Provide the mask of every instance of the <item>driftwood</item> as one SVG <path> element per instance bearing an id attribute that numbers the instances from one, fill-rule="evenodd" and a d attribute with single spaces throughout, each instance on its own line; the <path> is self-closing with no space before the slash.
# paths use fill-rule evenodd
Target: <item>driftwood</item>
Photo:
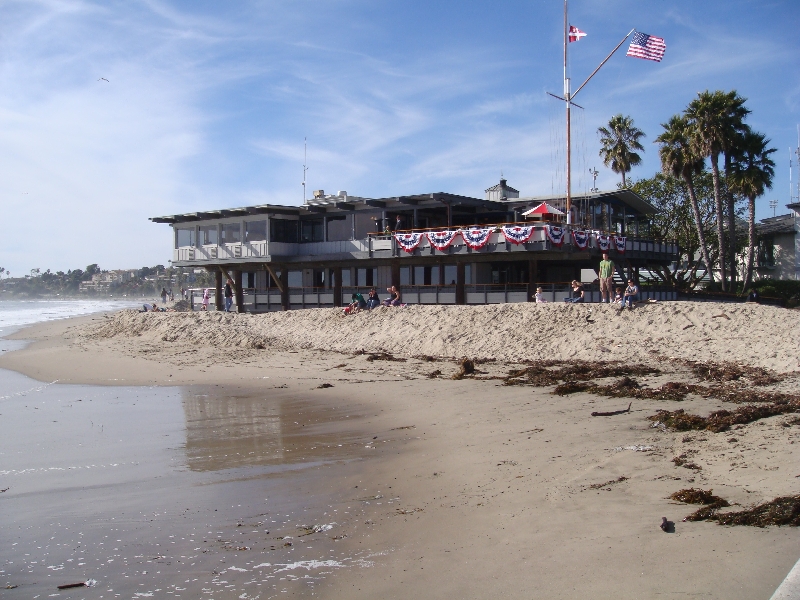
<path id="1" fill-rule="evenodd" d="M 67 589 L 72 588 L 83 587 L 87 584 L 84 582 L 81 582 L 77 583 L 65 584 L 57 586 L 58 589 Z"/>
<path id="2" fill-rule="evenodd" d="M 592 412 L 590 416 L 613 416 L 630 412 L 631 407 L 632 403 L 629 403 L 629 406 L 625 409 L 615 411 L 603 412 Z"/>

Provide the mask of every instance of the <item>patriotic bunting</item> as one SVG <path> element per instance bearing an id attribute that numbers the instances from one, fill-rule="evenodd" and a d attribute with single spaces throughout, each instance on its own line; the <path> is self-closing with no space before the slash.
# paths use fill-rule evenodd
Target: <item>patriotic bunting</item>
<path id="1" fill-rule="evenodd" d="M 602 233 L 596 232 L 595 235 L 598 248 L 602 251 L 608 251 L 610 247 L 611 243 L 610 236 Z"/>
<path id="2" fill-rule="evenodd" d="M 521 244 L 527 241 L 532 235 L 534 231 L 534 226 L 533 226 L 502 225 L 501 230 L 506 240 L 515 244 Z"/>
<path id="3" fill-rule="evenodd" d="M 417 246 L 421 243 L 423 237 L 423 233 L 395 233 L 395 239 L 405 252 L 412 253 Z"/>
<path id="4" fill-rule="evenodd" d="M 447 230 L 443 231 L 429 232 L 425 234 L 431 245 L 438 250 L 442 251 L 448 248 L 453 242 L 459 232 L 458 230 Z"/>
<path id="5" fill-rule="evenodd" d="M 563 244 L 564 240 L 565 229 L 563 227 L 548 225 L 545 230 L 547 236 L 554 246 L 560 246 Z"/>
<path id="6" fill-rule="evenodd" d="M 485 228 L 473 227 L 468 229 L 461 229 L 460 233 L 466 244 L 473 249 L 479 249 L 484 247 L 488 242 L 494 230 L 494 227 Z"/>
<path id="7" fill-rule="evenodd" d="M 589 241 L 589 234 L 587 231 L 579 230 L 572 230 L 572 235 L 574 243 L 576 247 L 582 250 L 587 248 Z"/>
<path id="8" fill-rule="evenodd" d="M 616 236 L 612 239 L 614 239 L 615 248 L 618 253 L 624 253 L 626 249 L 626 237 L 620 236 Z"/>

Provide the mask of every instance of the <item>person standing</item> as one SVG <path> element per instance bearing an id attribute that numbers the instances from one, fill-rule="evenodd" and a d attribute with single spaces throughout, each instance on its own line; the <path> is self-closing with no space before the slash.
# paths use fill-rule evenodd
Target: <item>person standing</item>
<path id="1" fill-rule="evenodd" d="M 224 287 L 225 309 L 226 312 L 230 312 L 233 300 L 233 281 L 229 278 L 228 278 Z"/>
<path id="2" fill-rule="evenodd" d="M 166 305 L 167 301 L 168 292 L 167 292 L 166 288 L 162 288 L 161 292 L 162 304 Z"/>
<path id="3" fill-rule="evenodd" d="M 603 259 L 600 261 L 599 274 L 600 287 L 601 303 L 611 302 L 613 298 L 613 278 L 615 267 L 614 263 L 610 260 L 607 251 L 602 254 Z"/>

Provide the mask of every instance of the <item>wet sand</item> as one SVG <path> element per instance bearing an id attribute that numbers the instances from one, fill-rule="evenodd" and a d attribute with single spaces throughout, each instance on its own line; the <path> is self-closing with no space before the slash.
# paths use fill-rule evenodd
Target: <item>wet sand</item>
<path id="1" fill-rule="evenodd" d="M 660 408 L 706 414 L 725 405 L 695 396 L 685 401 L 634 401 L 632 412 L 606 418 L 591 418 L 591 411 L 624 408 L 628 400 L 577 394 L 558 398 L 547 389 L 504 385 L 499 380 L 445 379 L 458 369 L 452 361 L 386 361 L 332 352 L 193 346 L 135 339 L 87 340 L 77 335 L 92 319 L 34 327 L 21 335 L 39 340 L 26 350 L 3 354 L 0 364 L 46 381 L 56 379 L 107 386 L 90 388 L 98 395 L 69 430 L 47 421 L 65 419 L 66 406 L 53 401 L 43 416 L 3 399 L 3 450 L 35 448 L 36 440 L 20 433 L 30 420 L 64 444 L 34 452 L 29 466 L 19 457 L 15 470 L 53 464 L 132 464 L 121 478 L 114 469 L 78 470 L 54 480 L 2 474 L 0 501 L 16 537 L 4 552 L 3 576 L 21 597 L 53 593 L 54 583 L 92 577 L 102 585 L 60 597 L 132 597 L 136 594 L 258 598 L 313 594 L 325 598 L 382 597 L 640 598 L 645 597 L 768 598 L 797 561 L 798 530 L 786 527 L 724 527 L 708 522 L 685 523 L 680 520 L 696 508 L 666 499 L 681 487 L 702 487 L 743 506 L 798 492 L 800 428 L 783 416 L 760 420 L 727 433 L 695 432 L 689 435 L 652 428 L 646 418 Z M 117 458 L 112 445 L 96 442 L 86 456 L 62 450 L 95 436 L 85 423 L 101 405 L 117 415 L 118 427 L 134 430 Z M 675 467 L 672 457 L 688 451 L 702 471 Z M 506 373 L 508 363 L 479 365 L 485 377 Z M 121 384 L 152 387 L 127 388 L 122 401 L 101 394 Z M 332 525 L 332 529 L 301 537 L 298 525 Z M 675 533 L 665 534 L 658 528 L 662 515 L 675 522 Z M 782 389 L 797 391 L 797 379 L 787 379 Z M 35 394 L 71 388 L 57 384 Z M 10 413 L 22 426 L 6 425 Z M 641 380 L 657 386 L 659 376 Z M 436 369 L 443 377 L 427 378 Z"/>

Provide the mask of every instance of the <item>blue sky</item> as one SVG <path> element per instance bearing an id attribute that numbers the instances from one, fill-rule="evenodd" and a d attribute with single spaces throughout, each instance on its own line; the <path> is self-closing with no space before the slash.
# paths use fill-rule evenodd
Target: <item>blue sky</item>
<path id="1" fill-rule="evenodd" d="M 298 204 L 302 202 L 303 137 L 308 137 L 308 188 L 372 197 L 442 191 L 478 196 L 503 175 L 526 196 L 563 192 L 563 106 L 544 92 L 562 93 L 562 4 L 561 0 L 401 2 L 350 0 L 316 1 L 0 0 L 0 264 L 19 276 L 34 268 L 67 269 L 97 262 L 104 268 L 129 268 L 167 262 L 171 256 L 169 227 L 148 222 L 150 216 L 259 203 Z M 613 188 L 619 178 L 599 160 L 597 128 L 618 112 L 629 115 L 646 134 L 644 162 L 631 176 L 650 177 L 659 167 L 654 139 L 669 116 L 681 111 L 700 90 L 735 89 L 748 100 L 750 126 L 772 138 L 778 164 L 774 189 L 759 201 L 759 217 L 771 216 L 768 200 L 789 201 L 789 147 L 796 147 L 800 108 L 800 1 L 571 0 L 570 21 L 589 35 L 570 47 L 570 71 L 574 90 L 631 28 L 665 38 L 668 47 L 663 63 L 626 58 L 626 43 L 575 100 L 586 109 L 574 111 L 573 192 L 590 188 L 589 167 L 599 169 L 598 188 Z"/>

